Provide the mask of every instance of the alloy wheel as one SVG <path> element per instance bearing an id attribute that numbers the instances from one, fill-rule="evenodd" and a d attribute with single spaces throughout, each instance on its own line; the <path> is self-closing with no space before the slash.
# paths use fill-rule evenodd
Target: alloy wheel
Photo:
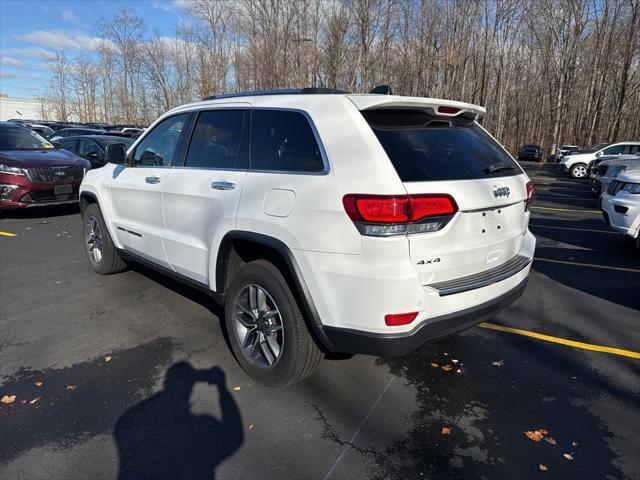
<path id="1" fill-rule="evenodd" d="M 96 264 L 100 263 L 103 255 L 103 239 L 100 226 L 96 218 L 90 215 L 85 224 L 85 235 L 88 253 Z"/>

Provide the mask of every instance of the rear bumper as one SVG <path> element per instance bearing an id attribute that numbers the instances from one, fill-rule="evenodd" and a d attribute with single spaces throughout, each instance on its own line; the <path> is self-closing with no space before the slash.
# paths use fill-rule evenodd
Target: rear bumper
<path id="1" fill-rule="evenodd" d="M 526 286 L 528 278 L 526 278 L 514 288 L 500 296 L 484 303 L 461 311 L 431 319 L 419 325 L 409 332 L 386 334 L 381 334 L 350 329 L 326 326 L 318 326 L 321 331 L 321 335 L 328 343 L 327 347 L 335 352 L 355 354 L 367 354 L 379 356 L 401 356 L 409 353 L 425 343 L 445 337 L 467 329 L 491 318 L 509 306 L 521 296 Z"/>

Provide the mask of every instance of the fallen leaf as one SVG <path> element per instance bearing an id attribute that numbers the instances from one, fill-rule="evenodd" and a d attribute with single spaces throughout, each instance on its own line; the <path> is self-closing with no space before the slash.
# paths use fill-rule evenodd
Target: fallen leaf
<path id="1" fill-rule="evenodd" d="M 443 371 L 449 371 L 453 369 L 454 368 L 450 365 L 445 365 L 441 367 Z"/>
<path id="2" fill-rule="evenodd" d="M 25 404 L 27 403 L 27 400 L 21 400 L 21 402 L 20 403 L 24 405 Z"/>
<path id="3" fill-rule="evenodd" d="M 36 381 L 34 384 L 35 386 L 40 387 L 43 385 L 43 382 L 39 381 Z"/>
<path id="4" fill-rule="evenodd" d="M 457 369 L 456 372 L 457 373 L 462 373 L 462 370 L 461 369 Z"/>
<path id="5" fill-rule="evenodd" d="M 437 368 L 440 366 L 438 364 L 434 362 L 434 363 L 429 364 L 432 366 L 430 367 Z"/>
<path id="6" fill-rule="evenodd" d="M 452 363 L 457 363 L 460 361 L 456 359 L 452 359 L 452 361 L 451 359 Z"/>
<path id="7" fill-rule="evenodd" d="M 76 389 L 77 387 L 77 385 L 68 385 L 67 384 L 66 389 L 72 391 Z"/>
<path id="8" fill-rule="evenodd" d="M 451 433 L 451 429 L 448 427 L 442 427 L 441 432 L 442 435 L 449 435 Z"/>
<path id="9" fill-rule="evenodd" d="M 446 356 L 448 356 L 448 353 L 446 352 L 442 353 Z"/>
<path id="10" fill-rule="evenodd" d="M 16 398 L 16 396 L 14 395 L 5 395 L 0 399 L 0 403 L 7 404 L 11 404 L 15 402 Z"/>
<path id="11" fill-rule="evenodd" d="M 252 424 L 250 424 L 248 428 L 249 430 L 250 428 L 250 430 L 254 428 L 254 425 Z"/>
<path id="12" fill-rule="evenodd" d="M 34 404 L 38 402 L 38 401 L 43 397 L 39 396 L 37 397 L 36 397 L 29 402 L 29 404 L 33 405 Z"/>
<path id="13" fill-rule="evenodd" d="M 548 467 L 544 466 L 546 465 L 540 464 L 539 465 L 539 470 L 544 471 L 548 471 Z"/>
<path id="14" fill-rule="evenodd" d="M 577 447 L 578 445 L 578 443 L 574 441 L 573 440 L 572 445 L 573 447 Z"/>
<path id="15" fill-rule="evenodd" d="M 570 461 L 574 459 L 573 458 L 571 454 L 565 453 L 564 452 L 563 457 L 566 459 Z"/>
<path id="16" fill-rule="evenodd" d="M 544 435 L 547 435 L 548 433 L 549 432 L 545 429 L 538 429 L 538 431 Z"/>
<path id="17" fill-rule="evenodd" d="M 523 433 L 531 440 L 536 442 L 540 442 L 542 440 L 543 436 L 543 435 L 540 431 L 536 430 L 537 431 L 527 431 Z"/>
<path id="18" fill-rule="evenodd" d="M 500 361 L 493 361 L 492 364 L 494 366 L 500 367 L 504 366 L 504 361 L 502 360 L 498 360 Z"/>
<path id="19" fill-rule="evenodd" d="M 557 443 L 553 437 L 546 437 L 544 438 L 547 443 L 554 445 L 558 444 Z"/>
<path id="20" fill-rule="evenodd" d="M 105 362 L 107 362 L 111 361 L 112 357 L 110 356 L 105 356 L 104 359 Z"/>
<path id="21" fill-rule="evenodd" d="M 234 386 L 233 389 L 235 391 L 240 391 L 241 389 L 241 387 L 239 386 Z"/>

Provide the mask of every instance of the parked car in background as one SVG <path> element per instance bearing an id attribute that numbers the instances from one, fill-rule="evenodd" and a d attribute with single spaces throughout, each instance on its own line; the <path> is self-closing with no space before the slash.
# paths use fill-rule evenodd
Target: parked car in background
<path id="1" fill-rule="evenodd" d="M 626 171 L 613 180 L 605 192 L 603 192 L 601 200 L 601 207 L 605 222 L 615 230 L 624 234 L 634 239 L 637 247 L 640 249 L 640 162 L 638 168 Z"/>
<path id="2" fill-rule="evenodd" d="M 540 161 L 542 158 L 542 151 L 540 145 L 528 144 L 524 144 L 518 152 L 518 157 L 517 155 L 518 160 L 533 161 Z"/>
<path id="3" fill-rule="evenodd" d="M 65 150 L 59 149 L 36 132 L 22 126 L 9 122 L 0 122 L 0 209 L 10 209 L 69 203 L 76 203 L 78 199 L 78 190 L 84 174 L 92 166 L 89 162 Z"/>
<path id="4" fill-rule="evenodd" d="M 141 135 L 144 131 L 144 129 L 138 128 L 125 128 L 123 129 L 122 130 L 122 134 L 127 136 L 131 138 L 135 136 L 136 138 Z"/>
<path id="5" fill-rule="evenodd" d="M 132 145 L 133 140 L 129 138 L 110 135 L 89 135 L 87 136 L 74 136 L 63 138 L 58 141 L 63 148 L 91 162 L 92 168 L 98 168 L 106 164 L 105 157 L 106 146 L 110 144 L 123 144 L 127 150 Z"/>
<path id="6" fill-rule="evenodd" d="M 624 173 L 628 170 L 634 170 L 640 167 L 640 156 L 626 156 L 623 158 L 616 157 L 599 163 L 596 167 L 592 168 L 591 177 L 592 190 L 598 194 L 606 191 L 610 183 L 617 178 L 620 174 Z"/>
<path id="7" fill-rule="evenodd" d="M 584 151 L 578 151 L 571 155 L 564 156 L 560 163 L 562 170 L 567 173 L 570 173 L 573 178 L 586 178 L 589 173 L 588 169 L 591 162 L 604 155 L 618 155 L 635 154 L 640 152 L 640 142 L 619 142 L 602 147 L 600 146 Z"/>
<path id="8" fill-rule="evenodd" d="M 556 162 L 559 162 L 565 155 L 570 154 L 579 150 L 580 148 L 579 146 L 575 145 L 562 145 L 556 152 Z"/>
<path id="9" fill-rule="evenodd" d="M 108 134 L 106 130 L 92 129 L 81 127 L 75 127 L 71 128 L 67 128 L 56 131 L 54 135 L 48 140 L 55 142 L 62 138 L 71 136 L 88 135 L 103 135 Z"/>

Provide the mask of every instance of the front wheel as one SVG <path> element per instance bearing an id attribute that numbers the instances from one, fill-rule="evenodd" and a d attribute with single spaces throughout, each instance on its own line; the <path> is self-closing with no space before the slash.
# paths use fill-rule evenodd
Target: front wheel
<path id="1" fill-rule="evenodd" d="M 241 266 L 230 280 L 225 299 L 225 320 L 229 341 L 235 357 L 245 372 L 252 378 L 260 383 L 274 387 L 283 387 L 299 382 L 314 372 L 322 357 L 322 353 L 311 337 L 297 302 L 287 282 L 277 267 L 265 260 L 257 260 Z"/>
<path id="2" fill-rule="evenodd" d="M 588 170 L 586 165 L 582 163 L 578 163 L 571 168 L 571 174 L 573 178 L 585 178 L 587 175 Z"/>
<path id="3" fill-rule="evenodd" d="M 125 270 L 127 266 L 125 262 L 120 257 L 107 229 L 98 204 L 93 203 L 87 206 L 82 216 L 84 225 L 84 238 L 85 252 L 90 265 L 95 272 L 104 275 L 115 273 Z"/>

